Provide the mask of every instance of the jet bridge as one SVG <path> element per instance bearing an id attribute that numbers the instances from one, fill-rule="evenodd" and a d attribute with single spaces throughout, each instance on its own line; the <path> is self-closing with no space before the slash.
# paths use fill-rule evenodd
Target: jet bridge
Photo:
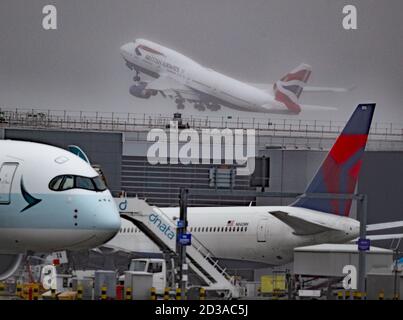
<path id="1" fill-rule="evenodd" d="M 156 244 L 164 254 L 169 253 L 176 256 L 177 232 L 177 227 L 174 221 L 156 206 L 151 206 L 144 200 L 137 198 L 115 198 L 120 210 L 121 217 L 132 222 L 140 230 Z M 201 279 L 205 284 L 204 289 L 212 291 L 224 291 L 227 298 L 238 298 L 244 295 L 243 288 L 233 282 L 233 278 L 219 265 L 219 261 L 213 255 L 193 234 L 192 237 L 192 243 L 186 249 L 187 264 Z"/>

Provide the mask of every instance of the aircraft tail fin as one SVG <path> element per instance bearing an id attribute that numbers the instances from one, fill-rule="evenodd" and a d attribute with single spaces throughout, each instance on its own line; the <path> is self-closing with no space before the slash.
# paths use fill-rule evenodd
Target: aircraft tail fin
<path id="1" fill-rule="evenodd" d="M 302 64 L 297 67 L 291 71 L 279 80 L 275 82 L 273 86 L 274 96 L 275 100 L 283 104 L 287 109 L 293 113 L 297 114 L 301 112 L 301 107 L 298 102 L 298 100 L 303 90 L 303 89 L 309 78 L 311 73 L 311 66 L 306 64 Z"/>
<path id="2" fill-rule="evenodd" d="M 347 194 L 353 194 L 355 189 L 362 162 L 362 160 L 375 107 L 374 103 L 368 104 L 359 104 L 328 154 L 311 182 L 306 189 L 305 193 L 324 193 Z M 301 207 L 339 215 L 349 216 L 351 205 L 352 200 L 344 199 L 329 199 L 299 198 L 290 206 Z"/>

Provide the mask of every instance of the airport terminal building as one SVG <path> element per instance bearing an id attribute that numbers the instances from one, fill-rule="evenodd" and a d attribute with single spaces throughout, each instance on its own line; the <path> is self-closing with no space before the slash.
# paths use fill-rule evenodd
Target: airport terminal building
<path id="1" fill-rule="evenodd" d="M 208 195 L 190 198 L 190 206 L 204 206 L 269 205 L 286 205 L 294 200 L 289 198 L 252 197 L 244 191 L 258 191 L 263 189 L 255 187 L 251 177 L 233 174 L 236 165 L 213 164 L 213 160 L 206 164 L 150 164 L 146 156 L 147 151 L 154 141 L 147 141 L 147 134 L 152 129 L 167 130 L 174 116 L 109 113 L 28 110 L 8 110 L 1 111 L 1 138 L 39 142 L 65 148 L 70 145 L 77 145 L 85 151 L 92 163 L 101 167 L 111 191 L 117 196 L 123 190 L 130 196 L 138 196 L 146 199 L 150 204 L 162 207 L 177 206 L 180 188 L 210 191 Z M 256 155 L 256 170 L 260 172 L 263 164 L 265 173 L 265 192 L 303 193 L 344 124 L 340 122 L 289 120 L 270 120 L 216 117 L 199 118 L 182 116 L 174 121 L 200 132 L 204 129 L 216 128 L 223 129 L 256 129 Z M 368 194 L 368 223 L 401 220 L 403 203 L 399 189 L 390 186 L 399 186 L 403 176 L 403 128 L 393 124 L 385 124 L 373 123 L 371 129 L 359 179 L 357 193 Z M 212 177 L 218 168 L 224 179 L 229 178 L 229 186 L 218 186 L 212 182 Z M 213 190 L 232 190 L 224 195 L 210 195 Z"/>

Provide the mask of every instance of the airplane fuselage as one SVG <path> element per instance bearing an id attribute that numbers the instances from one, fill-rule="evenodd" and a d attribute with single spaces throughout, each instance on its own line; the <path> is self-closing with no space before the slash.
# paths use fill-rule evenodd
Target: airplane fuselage
<path id="1" fill-rule="evenodd" d="M 205 67 L 180 53 L 150 41 L 142 39 L 138 39 L 133 43 L 129 43 L 122 47 L 121 51 L 128 67 L 144 73 L 154 78 L 158 78 L 162 75 L 173 80 L 194 91 L 198 94 L 200 99 L 243 111 L 279 113 L 282 114 L 296 114 L 274 99 L 272 90 L 268 87 L 267 90 L 262 90 L 250 85 Z"/>
<path id="2" fill-rule="evenodd" d="M 357 237 L 359 233 L 359 222 L 353 219 L 300 208 L 285 206 L 261 206 L 257 207 L 188 207 L 188 231 L 213 253 L 216 258 L 270 265 L 281 265 L 292 261 L 294 247 L 324 243 L 344 243 Z M 157 246 L 128 221 L 122 219 L 122 225 L 119 234 L 106 245 L 137 253 L 142 256 L 155 254 L 160 252 Z M 333 229 L 338 229 L 304 235 L 298 234 L 289 226 L 268 212 L 285 211 L 316 222 Z M 179 217 L 179 208 L 160 208 L 161 211 L 174 220 Z"/>
<path id="3" fill-rule="evenodd" d="M 188 207 L 188 231 L 197 238 L 196 244 L 203 243 L 199 248 L 206 247 L 216 258 L 261 263 L 269 265 L 282 265 L 292 260 L 294 248 L 302 246 L 329 243 L 345 243 L 358 237 L 361 224 L 356 220 L 348 217 L 351 210 L 352 200 L 347 197 L 339 197 L 335 194 L 353 195 L 355 189 L 374 111 L 376 104 L 360 104 L 356 108 L 346 125 L 306 189 L 305 194 L 288 206 L 228 207 Z M 152 208 L 135 199 L 118 199 L 120 212 L 131 212 L 132 216 L 126 218 L 135 222 L 137 213 L 138 226 L 150 235 L 163 248 L 167 247 L 171 250 L 177 245 L 175 236 L 170 229 L 168 234 L 168 226 L 176 227 L 179 216 L 179 208 Z M 145 253 L 158 250 L 135 228 L 126 221 L 117 236 L 105 245 L 119 249 L 125 249 L 131 252 L 141 252 Z M 161 244 L 161 237 L 169 237 L 164 239 L 168 244 Z M 160 234 L 156 239 L 155 234 Z"/>

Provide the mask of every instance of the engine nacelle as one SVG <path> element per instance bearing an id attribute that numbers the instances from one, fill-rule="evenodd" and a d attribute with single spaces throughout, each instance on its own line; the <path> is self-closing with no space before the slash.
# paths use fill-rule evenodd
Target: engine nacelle
<path id="1" fill-rule="evenodd" d="M 146 89 L 147 83 L 143 82 L 141 82 L 137 85 L 134 85 L 130 87 L 130 94 L 136 97 L 146 99 L 150 98 L 152 94 L 151 91 Z"/>
<path id="2" fill-rule="evenodd" d="M 23 262 L 24 254 L 0 254 L 0 281 L 4 280 L 12 276 L 18 269 L 22 263 Z"/>

